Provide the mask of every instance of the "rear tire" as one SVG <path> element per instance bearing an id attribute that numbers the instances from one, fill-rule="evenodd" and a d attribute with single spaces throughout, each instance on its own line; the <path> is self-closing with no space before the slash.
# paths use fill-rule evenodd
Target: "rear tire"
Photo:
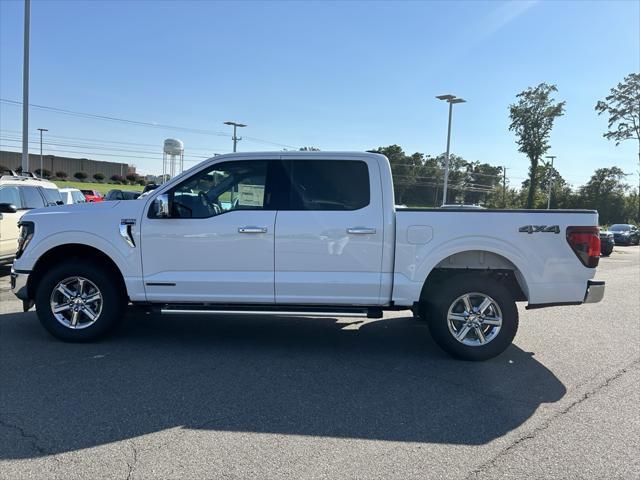
<path id="1" fill-rule="evenodd" d="M 506 286 L 487 275 L 471 274 L 460 274 L 446 280 L 425 302 L 422 309 L 427 316 L 429 329 L 435 342 L 446 352 L 459 359 L 474 361 L 486 360 L 501 354 L 512 342 L 518 329 L 518 310 L 512 294 Z"/>
<path id="2" fill-rule="evenodd" d="M 55 266 L 45 274 L 39 283 L 35 297 L 36 310 L 40 321 L 47 331 L 60 340 L 71 342 L 89 342 L 99 340 L 108 334 L 117 324 L 123 316 L 126 305 L 126 297 L 109 270 L 101 266 L 75 259 L 62 262 Z"/>

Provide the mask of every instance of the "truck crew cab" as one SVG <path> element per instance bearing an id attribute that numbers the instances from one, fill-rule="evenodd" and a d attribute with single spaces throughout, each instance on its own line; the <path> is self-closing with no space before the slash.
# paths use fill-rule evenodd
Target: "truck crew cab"
<path id="1" fill-rule="evenodd" d="M 51 334 L 65 341 L 91 341 L 106 335 L 123 315 L 128 302 L 166 313 L 217 313 L 382 316 L 384 310 L 410 309 L 427 323 L 439 346 L 456 357 L 472 360 L 488 359 L 500 353 L 513 341 L 518 325 L 517 301 L 527 301 L 530 308 L 600 301 L 604 293 L 604 282 L 593 281 L 600 252 L 597 211 L 518 211 L 470 209 L 395 209 L 390 162 L 382 155 L 367 153 L 281 152 L 221 155 L 203 162 L 135 201 L 62 206 L 25 214 L 21 222 L 20 244 L 12 274 L 13 291 L 29 308 L 35 303 L 40 321 Z"/>

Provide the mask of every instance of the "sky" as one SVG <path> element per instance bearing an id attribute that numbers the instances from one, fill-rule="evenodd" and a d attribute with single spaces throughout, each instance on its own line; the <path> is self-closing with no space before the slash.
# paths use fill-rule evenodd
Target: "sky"
<path id="1" fill-rule="evenodd" d="M 408 153 L 440 154 L 446 149 L 447 105 L 434 97 L 449 92 L 468 101 L 454 106 L 451 151 L 465 159 L 506 166 L 509 183 L 516 186 L 527 176 L 528 160 L 517 149 L 513 132 L 509 132 L 508 108 L 520 91 L 543 82 L 558 84 L 557 100 L 566 100 L 566 114 L 558 119 L 552 133 L 550 155 L 556 155 L 556 167 L 565 179 L 576 187 L 586 182 L 595 169 L 615 165 L 636 176 L 638 144 L 630 140 L 618 146 L 602 137 L 608 123 L 593 108 L 628 73 L 640 72 L 640 1 L 396 2 L 340 2 L 74 1 L 31 1 L 30 104 L 183 129 L 165 128 L 84 117 L 34 107 L 30 109 L 31 152 L 39 153 L 37 127 L 46 128 L 44 153 L 134 163 L 141 173 L 161 173 L 163 140 L 171 136 L 185 142 L 186 166 L 232 149 L 231 130 L 222 123 L 230 119 L 249 125 L 240 131 L 239 151 L 259 151 L 314 146 L 324 150 L 365 150 L 398 143 Z M 23 1 L 0 0 L 0 99 L 16 102 L 22 99 Z M 21 106 L 4 102 L 0 104 L 0 149 L 20 151 Z"/>

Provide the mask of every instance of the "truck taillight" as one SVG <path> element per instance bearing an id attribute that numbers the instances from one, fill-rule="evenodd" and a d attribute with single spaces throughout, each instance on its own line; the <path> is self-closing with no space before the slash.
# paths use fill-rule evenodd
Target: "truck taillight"
<path id="1" fill-rule="evenodd" d="M 598 265 L 600 254 L 600 240 L 598 227 L 578 226 L 569 226 L 566 231 L 566 237 L 569 244 L 576 255 L 587 268 L 594 268 Z"/>

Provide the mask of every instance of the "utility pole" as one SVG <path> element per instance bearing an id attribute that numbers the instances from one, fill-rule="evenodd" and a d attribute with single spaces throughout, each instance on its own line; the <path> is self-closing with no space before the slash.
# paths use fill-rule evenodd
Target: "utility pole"
<path id="1" fill-rule="evenodd" d="M 557 156 L 547 156 L 544 158 L 550 159 L 551 169 L 549 176 L 548 183 L 548 200 L 547 209 L 550 209 L 551 195 L 552 195 L 553 185 L 554 176 L 553 171 L 554 160 Z"/>
<path id="2" fill-rule="evenodd" d="M 505 166 L 503 166 L 503 208 L 506 208 L 506 177 L 507 167 Z"/>
<path id="3" fill-rule="evenodd" d="M 21 167 L 23 172 L 29 171 L 28 135 L 29 131 L 28 126 L 29 100 L 29 40 L 30 18 L 30 0 L 25 0 L 24 5 L 24 32 L 23 55 L 23 105 L 22 113 L 23 119 L 22 132 L 22 152 Z"/>
<path id="4" fill-rule="evenodd" d="M 233 126 L 233 134 L 232 138 L 233 142 L 233 152 L 235 153 L 237 149 L 237 142 L 243 139 L 241 137 L 237 137 L 237 128 L 238 128 L 246 127 L 247 125 L 231 121 L 227 121 L 223 124 Z"/>
<path id="5" fill-rule="evenodd" d="M 444 187 L 443 185 L 443 198 L 442 203 L 443 205 L 447 203 L 448 180 L 449 174 L 449 166 L 450 144 L 451 133 L 452 115 L 452 108 L 453 104 L 466 102 L 467 101 L 461 98 L 458 98 L 454 95 L 448 94 L 444 95 L 436 96 L 437 99 L 446 101 L 449 103 L 448 124 L 447 142 L 445 158 Z"/>
<path id="6" fill-rule="evenodd" d="M 40 128 L 36 129 L 40 132 L 40 177 L 44 179 L 43 170 L 43 147 L 42 143 L 43 137 L 43 132 L 47 132 L 48 130 L 49 129 Z"/>

